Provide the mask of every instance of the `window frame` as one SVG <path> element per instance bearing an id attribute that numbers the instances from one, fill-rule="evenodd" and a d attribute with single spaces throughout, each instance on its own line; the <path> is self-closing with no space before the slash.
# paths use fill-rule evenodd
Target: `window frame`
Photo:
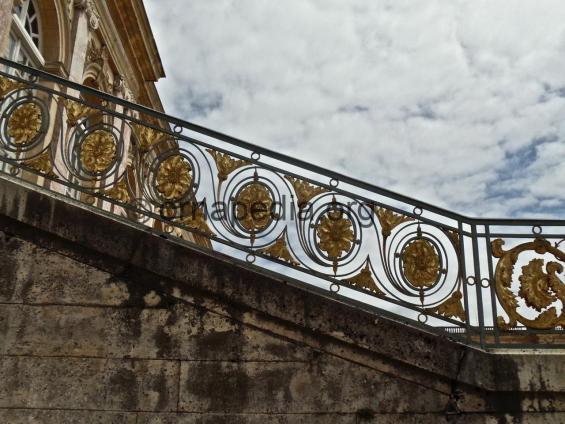
<path id="1" fill-rule="evenodd" d="M 23 4 L 15 8 L 12 14 L 12 22 L 10 31 L 10 35 L 14 41 L 14 46 L 8 47 L 13 49 L 9 58 L 11 60 L 17 61 L 21 53 L 29 60 L 31 65 L 39 68 L 45 66 L 45 60 L 40 51 L 42 44 L 42 25 L 36 2 L 33 0 L 24 0 Z M 28 14 L 30 2 L 35 11 L 37 21 L 38 35 L 38 48 L 29 33 L 25 30 L 25 25 Z"/>

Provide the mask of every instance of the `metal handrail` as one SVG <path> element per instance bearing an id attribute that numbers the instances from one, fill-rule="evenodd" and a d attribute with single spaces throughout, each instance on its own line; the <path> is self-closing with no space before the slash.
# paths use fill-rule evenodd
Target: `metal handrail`
<path id="1" fill-rule="evenodd" d="M 133 221 L 188 243 L 194 243 L 230 255 L 247 265 L 317 287 L 334 297 L 368 305 L 391 316 L 402 317 L 426 328 L 452 328 L 447 333 L 460 335 L 465 341 L 487 347 L 509 344 L 505 333 L 521 324 L 539 335 L 565 324 L 565 287 L 560 278 L 565 255 L 559 248 L 565 238 L 565 220 L 471 218 L 278 153 L 38 70 L 0 58 L 0 142 L 0 171 L 64 195 L 125 220 Z M 555 341 L 536 344 L 555 347 Z"/>

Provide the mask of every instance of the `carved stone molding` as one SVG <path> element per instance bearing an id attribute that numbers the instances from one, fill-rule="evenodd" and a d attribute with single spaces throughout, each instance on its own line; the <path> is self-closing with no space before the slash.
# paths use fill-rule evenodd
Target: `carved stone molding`
<path id="1" fill-rule="evenodd" d="M 99 48 L 93 39 L 90 39 L 88 43 L 87 54 L 87 59 L 88 63 L 95 63 L 103 67 L 104 61 L 108 58 L 108 54 L 107 47 L 102 44 Z"/>
<path id="2" fill-rule="evenodd" d="M 97 30 L 99 27 L 99 23 L 100 19 L 99 15 L 96 10 L 96 7 L 93 0 L 72 0 L 72 3 L 75 9 L 82 11 L 88 16 L 89 29 L 93 30 Z"/>
<path id="3" fill-rule="evenodd" d="M 129 87 L 124 77 L 120 74 L 115 74 L 113 81 L 113 91 L 115 95 L 124 99 L 128 101 L 134 101 L 134 96 L 132 91 Z"/>

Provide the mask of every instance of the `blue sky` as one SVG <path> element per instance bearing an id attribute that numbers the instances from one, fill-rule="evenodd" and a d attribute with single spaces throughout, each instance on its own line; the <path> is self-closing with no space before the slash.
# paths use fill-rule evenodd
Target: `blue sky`
<path id="1" fill-rule="evenodd" d="M 561 0 L 425 0 L 189 0 L 145 0 L 146 6 L 168 78 L 157 84 L 168 113 L 414 197 L 473 216 L 528 217 L 565 217 L 565 118 L 565 3 Z"/>

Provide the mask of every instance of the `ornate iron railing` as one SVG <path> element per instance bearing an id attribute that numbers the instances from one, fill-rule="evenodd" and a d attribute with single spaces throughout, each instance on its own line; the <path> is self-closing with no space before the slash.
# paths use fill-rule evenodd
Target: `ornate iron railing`
<path id="1" fill-rule="evenodd" d="M 240 259 L 242 264 L 349 303 L 481 346 L 565 346 L 565 285 L 563 279 L 565 220 L 513 220 L 469 218 L 362 182 L 128 102 L 48 74 L 2 59 L 0 77 L 0 157 L 5 178 L 20 178 L 136 224 L 150 226 L 154 231 Z"/>

